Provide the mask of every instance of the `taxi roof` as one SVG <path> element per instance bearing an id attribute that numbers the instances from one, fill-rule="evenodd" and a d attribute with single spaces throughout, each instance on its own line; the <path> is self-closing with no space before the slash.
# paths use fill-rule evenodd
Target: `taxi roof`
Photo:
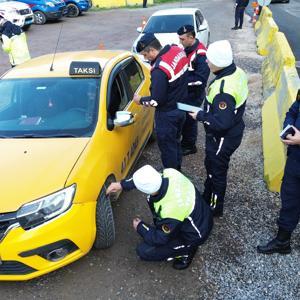
<path id="1" fill-rule="evenodd" d="M 13 68 L 9 71 L 2 77 L 3 79 L 14 78 L 26 78 L 49 77 L 70 77 L 69 72 L 70 65 L 73 61 L 92 62 L 98 62 L 102 70 L 110 60 L 117 59 L 116 57 L 125 58 L 132 55 L 129 51 L 119 50 L 94 50 L 90 51 L 66 52 L 60 53 L 56 53 L 53 64 L 53 71 L 49 71 L 53 60 L 54 54 L 49 54 L 34 58 L 18 66 Z"/>
<path id="2" fill-rule="evenodd" d="M 193 14 L 198 10 L 200 9 L 196 8 L 172 8 L 170 9 L 165 9 L 156 11 L 152 16 L 156 16 L 171 15 L 180 15 Z"/>

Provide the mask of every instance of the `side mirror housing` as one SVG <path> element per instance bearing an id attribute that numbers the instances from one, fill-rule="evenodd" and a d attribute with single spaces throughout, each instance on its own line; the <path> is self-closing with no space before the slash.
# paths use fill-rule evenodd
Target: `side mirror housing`
<path id="1" fill-rule="evenodd" d="M 125 111 L 117 111 L 116 113 L 116 117 L 113 121 L 114 126 L 117 127 L 123 127 L 128 126 L 134 123 L 134 117 L 131 112 Z"/>

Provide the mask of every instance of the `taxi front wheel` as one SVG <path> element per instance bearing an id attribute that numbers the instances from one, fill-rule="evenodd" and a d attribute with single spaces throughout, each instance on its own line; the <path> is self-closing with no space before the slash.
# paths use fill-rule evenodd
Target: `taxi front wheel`
<path id="1" fill-rule="evenodd" d="M 94 243 L 94 249 L 102 249 L 109 248 L 114 243 L 115 237 L 115 228 L 112 208 L 110 199 L 106 195 L 103 187 L 97 200 L 96 213 L 96 237 Z"/>

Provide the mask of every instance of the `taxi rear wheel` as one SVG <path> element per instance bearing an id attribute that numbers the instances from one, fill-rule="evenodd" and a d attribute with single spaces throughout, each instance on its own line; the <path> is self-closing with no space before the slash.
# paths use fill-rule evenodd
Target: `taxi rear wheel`
<path id="1" fill-rule="evenodd" d="M 109 248 L 114 243 L 115 237 L 115 228 L 112 208 L 110 199 L 105 195 L 105 189 L 102 189 L 98 198 L 96 209 L 96 237 L 94 243 L 94 249 L 102 249 Z"/>

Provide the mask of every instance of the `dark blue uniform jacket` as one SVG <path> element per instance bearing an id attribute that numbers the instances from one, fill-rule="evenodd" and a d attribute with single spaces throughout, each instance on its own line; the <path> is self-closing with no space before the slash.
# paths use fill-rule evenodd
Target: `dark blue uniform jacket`
<path id="1" fill-rule="evenodd" d="M 204 103 L 204 110 L 198 112 L 197 116 L 197 120 L 203 122 L 205 127 L 206 133 L 212 135 L 216 137 L 230 137 L 237 136 L 242 134 L 245 126 L 243 119 L 243 116 L 245 109 L 246 102 L 236 110 L 235 105 L 236 105 L 234 97 L 229 94 L 225 93 L 220 90 L 220 93 L 216 95 L 211 106 L 207 99 L 206 99 Z M 229 66 L 215 73 L 216 77 L 210 84 L 211 85 L 215 80 L 220 79 L 232 74 L 236 71 L 236 67 L 234 63 Z M 227 107 L 224 109 L 225 105 Z"/>
<path id="2" fill-rule="evenodd" d="M 284 128 L 289 124 L 295 126 L 299 131 L 300 129 L 300 101 L 295 101 L 292 105 L 287 113 L 286 112 L 286 117 L 284 123 Z M 300 161 L 300 146 L 298 145 L 289 145 L 288 148 L 287 154 L 294 159 Z"/>
<path id="3" fill-rule="evenodd" d="M 197 100 L 202 100 L 205 96 L 205 90 L 210 72 L 210 70 L 206 61 L 206 55 L 203 55 L 197 54 L 195 59 L 192 63 L 192 68 L 193 66 L 194 71 L 188 71 L 188 83 L 199 81 L 201 81 L 203 85 L 199 86 L 189 86 L 188 89 L 188 98 L 186 102 L 193 105 L 197 105 Z M 200 40 L 196 39 L 196 42 L 190 47 L 185 48 L 185 52 L 187 56 L 191 53 L 195 51 L 198 47 L 199 41 Z"/>
<path id="4" fill-rule="evenodd" d="M 15 35 L 20 35 L 22 33 L 22 29 L 18 26 L 13 24 L 9 21 L 6 21 L 3 26 L 0 26 L 0 34 L 6 35 L 9 39 L 10 38 Z"/>
<path id="5" fill-rule="evenodd" d="M 137 231 L 143 238 L 146 243 L 154 246 L 165 245 L 171 240 L 178 239 L 186 245 L 200 245 L 206 240 L 212 228 L 213 223 L 211 210 L 206 203 L 205 203 L 197 189 L 195 189 L 196 195 L 196 201 L 194 209 L 190 215 L 197 230 L 193 226 L 190 220 L 186 219 L 182 222 L 178 220 L 170 218 L 166 218 L 162 219 L 159 214 L 154 208 L 154 203 L 159 201 L 163 198 L 167 191 L 169 183 L 168 178 L 163 178 L 163 182 L 158 194 L 154 196 L 148 195 L 148 204 L 153 216 L 154 227 L 141 221 L 137 227 Z M 135 188 L 135 186 L 132 179 L 121 181 L 122 188 L 127 191 Z"/>
<path id="6" fill-rule="evenodd" d="M 140 101 L 142 104 L 149 101 L 154 100 L 158 103 L 156 110 L 161 111 L 169 111 L 173 110 L 177 108 L 177 102 L 183 102 L 187 97 L 187 72 L 183 75 L 173 82 L 169 83 L 167 75 L 159 68 L 159 64 L 161 60 L 160 56 L 166 53 L 170 50 L 170 45 L 166 45 L 159 53 L 155 61 L 151 62 L 152 67 L 151 76 L 151 81 L 150 92 L 151 96 L 146 97 L 142 97 Z"/>

